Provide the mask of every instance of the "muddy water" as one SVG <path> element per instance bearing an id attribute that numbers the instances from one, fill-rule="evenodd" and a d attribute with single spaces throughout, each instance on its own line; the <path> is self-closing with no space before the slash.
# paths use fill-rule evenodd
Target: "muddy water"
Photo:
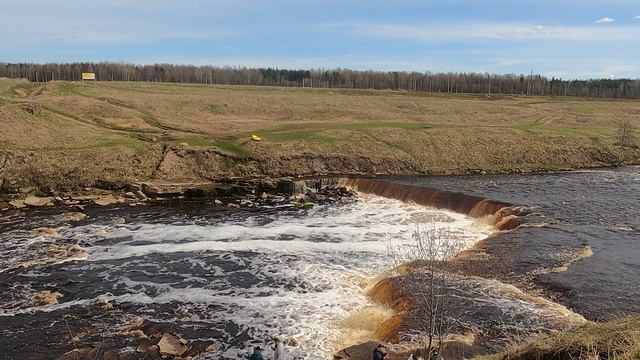
<path id="1" fill-rule="evenodd" d="M 433 222 L 464 237 L 469 246 L 491 234 L 493 229 L 482 219 L 363 194 L 360 200 L 316 208 L 303 212 L 278 207 L 228 211 L 197 202 L 134 208 L 89 209 L 87 219 L 55 209 L 10 219 L 0 226 L 0 359 L 50 359 L 74 348 L 104 342 L 131 353 L 133 358 L 144 358 L 133 338 L 118 333 L 119 327 L 143 316 L 162 330 L 183 334 L 187 339 L 219 340 L 223 350 L 204 358 L 234 359 L 245 355 L 255 344 L 264 346 L 271 336 L 279 336 L 299 345 L 287 348 L 296 358 L 328 359 L 337 348 L 371 338 L 375 324 L 391 314 L 369 302 L 365 293 L 392 264 L 387 255 L 389 246 L 410 239 L 415 222 Z M 496 349 L 534 333 L 555 330 L 583 320 L 579 314 L 596 319 L 640 313 L 640 255 L 638 210 L 640 183 L 639 167 L 563 174 L 408 178 L 393 181 L 459 192 L 525 206 L 524 226 L 515 231 L 498 235 L 487 242 L 488 250 L 501 250 L 503 266 L 510 276 L 521 276 L 558 295 L 558 303 L 527 294 L 501 280 L 466 278 L 455 284 L 464 307 L 463 326 L 485 336 L 489 348 Z M 594 255 L 581 260 L 577 255 L 589 245 Z M 556 272 L 565 264 L 567 271 Z"/>
<path id="2" fill-rule="evenodd" d="M 513 232 L 502 234 L 487 242 L 488 249 L 502 255 L 500 260 L 505 266 L 505 272 L 512 271 L 516 276 L 525 277 L 554 295 L 571 309 L 592 320 L 605 320 L 628 315 L 640 315 L 640 167 L 627 167 L 616 169 L 607 169 L 555 174 L 452 177 L 437 177 L 393 179 L 394 182 L 458 192 L 525 206 L 527 215 L 523 219 L 526 225 Z"/>
<path id="3" fill-rule="evenodd" d="M 487 236 L 493 229 L 487 224 L 453 212 L 430 209 L 378 197 L 363 196 L 357 201 L 317 207 L 307 211 L 267 208 L 233 212 L 195 203 L 169 207 L 122 208 L 89 211 L 88 219 L 69 223 L 65 215 L 39 214 L 3 227 L 1 247 L 0 282 L 5 290 L 0 307 L 0 319 L 11 326 L 1 329 L 0 346 L 17 358 L 39 358 L 38 348 L 59 354 L 73 347 L 67 333 L 84 334 L 83 326 L 92 326 L 90 332 L 101 332 L 103 338 L 115 337 L 118 327 L 140 316 L 193 339 L 215 339 L 223 345 L 222 352 L 210 358 L 234 359 L 245 354 L 255 345 L 266 345 L 270 337 L 278 336 L 300 345 L 288 349 L 295 356 L 308 359 L 331 358 L 331 354 L 344 346 L 371 338 L 375 324 L 389 315 L 368 301 L 366 291 L 380 274 L 394 264 L 387 256 L 388 245 L 410 239 L 415 222 L 434 222 L 464 237 L 470 245 Z M 95 336 L 89 334 L 74 340 L 79 344 L 95 342 Z M 106 302 L 112 304 L 117 314 L 99 309 Z M 127 347 L 127 339 L 119 339 L 115 346 Z M 33 230 L 40 227 L 51 227 L 56 230 Z"/>

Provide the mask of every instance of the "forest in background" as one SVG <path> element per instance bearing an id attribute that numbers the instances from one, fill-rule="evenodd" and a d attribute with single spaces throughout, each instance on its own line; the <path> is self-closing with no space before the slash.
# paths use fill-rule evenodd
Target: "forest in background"
<path id="1" fill-rule="evenodd" d="M 0 63 L 0 77 L 15 78 L 23 78 L 33 82 L 45 82 L 55 80 L 80 81 L 82 72 L 94 72 L 98 81 L 121 81 L 154 82 L 295 87 L 394 90 L 420 92 L 521 95 L 540 96 L 566 96 L 604 98 L 640 99 L 640 79 L 610 79 L 566 80 L 531 74 L 508 74 L 500 75 L 484 73 L 445 73 L 390 71 L 363 71 L 344 69 L 326 69 L 292 70 L 272 68 L 261 68 L 205 66 L 164 64 L 144 65 L 111 62 L 89 63 L 54 63 L 44 64 L 22 63 Z"/>

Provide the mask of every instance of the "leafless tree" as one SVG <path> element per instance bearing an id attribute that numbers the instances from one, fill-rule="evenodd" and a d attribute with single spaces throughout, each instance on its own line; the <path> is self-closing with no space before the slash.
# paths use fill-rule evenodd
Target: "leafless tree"
<path id="1" fill-rule="evenodd" d="M 452 281 L 454 277 L 451 271 L 451 260 L 466 247 L 463 238 L 457 233 L 452 232 L 448 227 L 439 227 L 434 223 L 427 224 L 417 224 L 411 240 L 405 241 L 398 245 L 388 247 L 395 266 L 408 265 L 412 269 L 410 274 L 402 275 L 396 278 L 404 295 L 409 297 L 412 309 L 405 309 L 414 316 L 414 324 L 418 326 L 419 337 L 422 338 L 423 354 L 429 359 L 436 349 L 439 353 L 446 338 L 458 323 L 462 311 L 458 297 L 452 293 Z"/>
<path id="2" fill-rule="evenodd" d="M 618 128 L 617 141 L 618 145 L 622 148 L 631 147 L 636 147 L 637 145 L 636 138 L 634 132 L 634 128 L 629 120 L 624 120 L 626 121 L 621 122 Z"/>

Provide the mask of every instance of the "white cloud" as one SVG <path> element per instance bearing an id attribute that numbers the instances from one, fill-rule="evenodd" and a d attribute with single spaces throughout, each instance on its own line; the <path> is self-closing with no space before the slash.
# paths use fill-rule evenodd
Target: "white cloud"
<path id="1" fill-rule="evenodd" d="M 599 19 L 594 22 L 597 24 L 602 24 L 611 23 L 615 21 L 615 19 L 610 17 L 605 17 L 600 19 Z"/>
<path id="2" fill-rule="evenodd" d="M 348 31 L 360 36 L 384 39 L 399 39 L 430 42 L 451 41 L 467 41 L 484 39 L 488 40 L 521 39 L 556 40 L 597 41 L 640 40 L 640 28 L 633 26 L 613 26 L 609 27 L 591 26 L 537 26 L 514 23 L 435 23 L 416 25 L 384 24 L 376 24 L 348 22 L 344 23 L 326 24 L 325 27 L 334 28 L 343 31 Z"/>
<path id="3" fill-rule="evenodd" d="M 636 20 L 640 20 L 640 15 L 636 16 L 633 18 Z"/>

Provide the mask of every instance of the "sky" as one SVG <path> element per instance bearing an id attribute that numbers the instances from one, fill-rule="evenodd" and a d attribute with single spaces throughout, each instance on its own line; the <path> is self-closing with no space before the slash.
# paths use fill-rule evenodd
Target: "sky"
<path id="1" fill-rule="evenodd" d="M 292 68 L 348 68 L 362 70 L 441 72 L 534 73 L 559 78 L 640 78 L 640 0 L 269 0 L 8 0 L 0 0 L 0 62 L 37 62 L 114 61 L 141 64 L 162 63 Z"/>

